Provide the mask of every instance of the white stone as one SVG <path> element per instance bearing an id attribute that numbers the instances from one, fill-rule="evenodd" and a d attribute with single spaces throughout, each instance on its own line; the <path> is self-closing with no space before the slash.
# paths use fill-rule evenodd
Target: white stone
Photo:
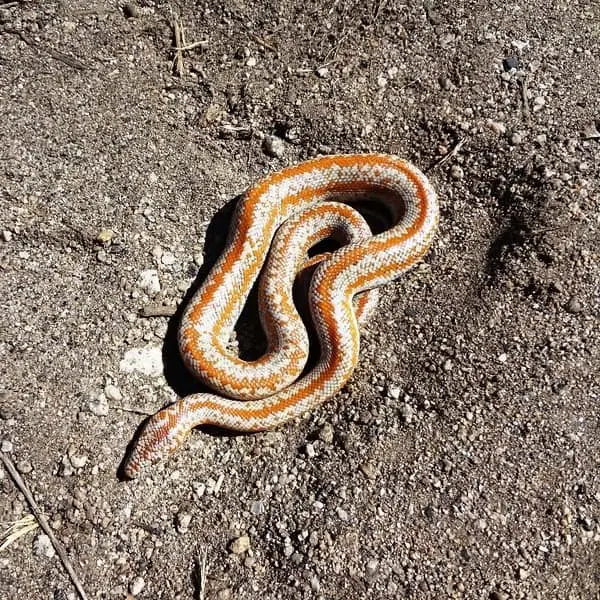
<path id="1" fill-rule="evenodd" d="M 123 397 L 121 392 L 118 387 L 112 384 L 107 384 L 104 389 L 104 393 L 107 399 L 111 401 L 117 402 L 121 401 Z"/>
<path id="2" fill-rule="evenodd" d="M 127 351 L 120 363 L 120 370 L 126 373 L 139 372 L 145 375 L 152 376 L 158 376 L 162 374 L 163 368 L 161 347 L 149 345 L 141 348 L 133 348 Z"/>
<path id="3" fill-rule="evenodd" d="M 161 289 L 160 281 L 158 276 L 158 272 L 154 269 L 149 269 L 141 272 L 137 280 L 136 285 L 150 296 L 153 296 L 159 293 Z"/>
<path id="4" fill-rule="evenodd" d="M 36 556 L 41 557 L 52 558 L 55 554 L 55 550 L 49 537 L 45 534 L 41 534 L 34 540 L 33 547 L 33 551 Z"/>
<path id="5" fill-rule="evenodd" d="M 97 416 L 107 416 L 109 411 L 109 405 L 107 399 L 104 394 L 100 394 L 97 398 L 90 400 L 89 404 L 89 408 L 92 413 Z"/>
<path id="6" fill-rule="evenodd" d="M 142 591 L 145 585 L 145 580 L 141 577 L 137 577 L 130 582 L 129 588 L 131 595 L 135 596 L 139 595 Z"/>

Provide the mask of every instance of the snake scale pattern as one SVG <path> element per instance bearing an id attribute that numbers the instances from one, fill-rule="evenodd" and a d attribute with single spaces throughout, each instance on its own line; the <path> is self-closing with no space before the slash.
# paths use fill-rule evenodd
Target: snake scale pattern
<path id="1" fill-rule="evenodd" d="M 179 348 L 187 368 L 216 393 L 198 393 L 181 399 L 154 414 L 144 425 L 123 465 L 127 477 L 135 478 L 146 465 L 165 457 L 178 448 L 194 427 L 207 423 L 231 430 L 251 432 L 272 429 L 315 408 L 339 391 L 351 376 L 359 357 L 359 325 L 366 321 L 376 302 L 376 288 L 394 279 L 415 265 L 427 251 L 437 228 L 439 212 L 436 194 L 425 176 L 414 166 L 396 157 L 383 154 L 329 155 L 304 162 L 267 176 L 248 191 L 236 209 L 224 251 L 184 311 L 179 330 Z M 259 314 L 267 339 L 266 354 L 253 361 L 244 361 L 227 345 L 252 287 L 259 277 Z M 292 299 L 292 287 L 297 275 L 310 264 L 314 270 L 309 287 L 309 308 L 319 341 L 320 354 L 314 367 L 301 377 L 308 355 L 308 335 Z M 390 212 L 395 225 L 383 232 L 373 235 L 363 218 L 351 205 L 356 200 L 376 200 Z M 315 244 L 331 236 L 342 245 L 338 250 L 310 258 L 308 252 Z"/>

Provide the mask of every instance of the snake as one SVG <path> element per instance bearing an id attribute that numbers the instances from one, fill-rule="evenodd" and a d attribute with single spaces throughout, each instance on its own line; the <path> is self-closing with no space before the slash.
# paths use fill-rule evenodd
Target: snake
<path id="1" fill-rule="evenodd" d="M 165 406 L 141 425 L 122 466 L 126 478 L 136 478 L 149 465 L 163 459 L 180 447 L 193 429 L 204 424 L 239 432 L 256 432 L 274 429 L 315 409 L 340 391 L 350 378 L 359 360 L 360 329 L 375 308 L 377 288 L 395 279 L 418 263 L 428 250 L 438 227 L 439 209 L 436 193 L 425 175 L 416 166 L 391 154 L 368 153 L 320 156 L 269 174 L 249 189 L 236 206 L 223 251 L 183 311 L 178 330 L 179 351 L 188 370 L 214 392 L 194 393 Z M 231 341 L 236 325 L 252 289 L 258 281 L 259 318 L 267 341 L 263 356 L 244 361 Z M 299 274 L 311 272 L 307 296 L 311 321 L 318 341 L 318 355 L 312 367 L 306 370 L 310 337 L 293 299 L 293 288 Z M 356 207 L 356 203 L 378 203 L 390 217 L 391 227 L 374 234 Z M 335 239 L 336 249 L 311 256 L 311 250 L 328 237 Z"/>

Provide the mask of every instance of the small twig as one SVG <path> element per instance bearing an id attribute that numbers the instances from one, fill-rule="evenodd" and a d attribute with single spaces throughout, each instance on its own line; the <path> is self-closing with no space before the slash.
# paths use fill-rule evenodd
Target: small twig
<path id="1" fill-rule="evenodd" d="M 180 19 L 175 19 L 173 22 L 173 27 L 175 40 L 176 54 L 174 61 L 174 64 L 176 64 L 175 71 L 177 75 L 181 77 L 184 71 L 183 64 L 183 59 L 182 52 L 180 48 L 185 46 L 185 35 L 184 31 L 183 26 Z"/>
<path id="2" fill-rule="evenodd" d="M 194 42 L 184 46 L 172 46 L 172 50 L 175 51 L 179 52 L 188 51 L 200 46 L 204 46 L 208 44 L 210 42 L 207 40 L 202 40 L 200 41 Z"/>
<path id="3" fill-rule="evenodd" d="M 156 411 L 150 411 L 143 409 L 133 408 L 124 406 L 120 406 L 112 405 L 111 407 L 115 409 L 123 412 L 127 412 L 146 416 L 150 416 L 154 415 Z"/>
<path id="4" fill-rule="evenodd" d="M 67 554 L 64 548 L 52 531 L 27 486 L 14 466 L 12 462 L 4 452 L 0 451 L 0 457 L 6 469 L 21 492 L 27 501 L 33 514 L 36 518 L 39 524 L 51 541 L 62 563 L 69 575 L 73 584 L 82 600 L 88 600 L 86 593 L 68 558 Z"/>
<path id="5" fill-rule="evenodd" d="M 24 42 L 28 45 L 45 52 L 55 59 L 58 60 L 71 67 L 78 70 L 84 70 L 89 67 L 74 57 L 54 49 L 46 47 L 42 44 L 36 42 L 23 32 L 12 29 L 5 29 L 5 32 L 16 35 Z"/>
<path id="6" fill-rule="evenodd" d="M 401 91 L 410 87 L 420 82 L 420 80 L 418 79 L 414 79 L 403 85 L 399 88 L 398 87 L 398 91 Z"/>
<path id="7" fill-rule="evenodd" d="M 449 152 L 440 159 L 427 168 L 426 171 L 432 170 L 442 165 L 447 162 L 457 154 L 460 150 L 464 144 L 467 138 L 461 138 Z"/>
<path id="8" fill-rule="evenodd" d="M 204 600 L 205 598 L 206 585 L 207 575 L 207 553 L 205 548 L 201 547 L 197 554 L 196 563 L 197 578 L 198 586 L 198 600 Z"/>
<path id="9" fill-rule="evenodd" d="M 258 44 L 263 47 L 270 50 L 275 53 L 277 53 L 277 48 L 263 39 L 256 35 L 252 33 L 249 33 L 249 37 Z"/>
<path id="10" fill-rule="evenodd" d="M 139 315 L 142 317 L 170 317 L 177 313 L 177 307 L 173 306 L 157 305 L 148 305 L 140 308 Z"/>
<path id="11" fill-rule="evenodd" d="M 192 50 L 198 47 L 207 45 L 209 41 L 203 40 L 187 44 L 185 37 L 185 32 L 181 18 L 179 16 L 175 17 L 172 17 L 171 24 L 173 31 L 174 41 L 175 43 L 171 50 L 176 54 L 173 61 L 173 70 L 180 78 L 184 75 L 183 52 Z"/>
<path id="12" fill-rule="evenodd" d="M 528 91 L 527 82 L 528 76 L 526 73 L 523 77 L 518 80 L 521 93 L 523 107 L 522 110 L 524 117 L 529 121 L 531 113 L 530 110 L 528 96 Z"/>

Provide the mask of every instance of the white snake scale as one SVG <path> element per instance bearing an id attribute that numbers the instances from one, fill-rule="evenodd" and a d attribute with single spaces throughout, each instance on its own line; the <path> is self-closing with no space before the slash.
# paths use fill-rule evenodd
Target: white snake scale
<path id="1" fill-rule="evenodd" d="M 160 410 L 145 423 L 124 464 L 124 474 L 133 479 L 144 466 L 168 455 L 179 446 L 193 428 L 204 423 L 242 432 L 272 429 L 316 407 L 339 391 L 351 376 L 359 357 L 359 324 L 373 308 L 372 289 L 394 279 L 414 265 L 425 254 L 437 229 L 438 209 L 436 194 L 427 179 L 417 168 L 398 158 L 382 154 L 359 154 L 320 157 L 273 173 L 250 189 L 236 209 L 225 249 L 186 309 L 179 330 L 180 351 L 188 369 L 218 394 L 204 393 L 188 396 Z M 265 355 L 254 361 L 244 362 L 227 344 L 251 289 L 262 270 L 259 291 L 260 318 L 269 344 Z M 292 300 L 292 285 L 299 271 L 311 263 L 318 263 L 310 283 L 309 304 L 320 347 L 320 355 L 313 369 L 298 379 L 308 357 L 308 336 Z M 373 235 L 355 209 L 331 200 L 348 201 L 370 199 L 384 203 L 396 223 L 385 232 Z M 344 245 L 330 254 L 308 260 L 308 250 L 319 241 L 332 236 Z"/>

